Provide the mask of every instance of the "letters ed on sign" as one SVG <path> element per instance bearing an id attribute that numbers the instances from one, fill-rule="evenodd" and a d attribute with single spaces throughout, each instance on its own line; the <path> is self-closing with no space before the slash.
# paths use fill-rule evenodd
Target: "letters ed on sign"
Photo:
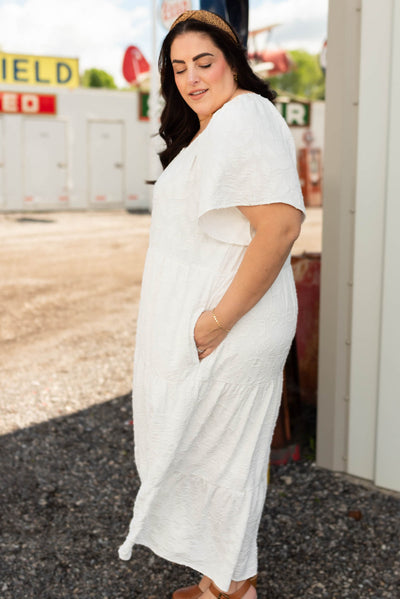
<path id="1" fill-rule="evenodd" d="M 4 53 L 0 52 L 0 83 L 34 85 L 43 85 L 73 88 L 79 86 L 79 63 L 78 59 L 68 58 L 60 58 L 45 56 L 20 55 Z"/>
<path id="2" fill-rule="evenodd" d="M 56 96 L 54 95 L 29 93 L 7 92 L 0 92 L 0 113 L 19 114 L 56 114 Z"/>

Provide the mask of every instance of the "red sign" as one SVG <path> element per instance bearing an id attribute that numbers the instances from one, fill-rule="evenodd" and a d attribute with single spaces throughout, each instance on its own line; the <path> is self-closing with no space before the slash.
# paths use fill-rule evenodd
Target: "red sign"
<path id="1" fill-rule="evenodd" d="M 125 78 L 130 84 L 139 83 L 139 84 L 147 77 L 150 70 L 150 65 L 137 46 L 129 46 L 125 53 L 123 63 L 123 74 Z"/>
<path id="2" fill-rule="evenodd" d="M 191 0 L 163 0 L 161 7 L 160 15 L 162 24 L 168 30 L 172 24 L 179 15 L 188 10 L 191 10 Z"/>
<path id="3" fill-rule="evenodd" d="M 56 95 L 49 95 L 30 93 L 4 92 L 0 92 L 0 112 L 4 113 L 27 114 L 56 114 Z"/>

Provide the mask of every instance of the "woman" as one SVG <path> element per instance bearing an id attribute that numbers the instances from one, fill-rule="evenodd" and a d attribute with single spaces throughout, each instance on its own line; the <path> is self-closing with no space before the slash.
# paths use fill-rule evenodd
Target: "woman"
<path id="1" fill-rule="evenodd" d="M 254 580 L 257 570 L 256 538 L 266 493 L 269 447 L 280 403 L 283 367 L 296 327 L 297 305 L 289 255 L 292 244 L 299 234 L 304 208 L 297 175 L 294 145 L 286 124 L 272 103 L 275 94 L 253 74 L 235 33 L 223 19 L 204 10 L 184 12 L 172 26 L 160 52 L 161 88 L 166 103 L 161 119 L 160 133 L 167 145 L 160 157 L 165 168 L 155 187 L 150 240 L 143 279 L 135 355 L 133 397 L 135 436 L 135 458 L 141 482 L 127 539 L 120 549 L 120 558 L 129 560 L 134 543 L 144 544 L 166 559 L 189 566 L 204 575 L 198 585 L 175 591 L 173 599 L 256 598 Z"/>

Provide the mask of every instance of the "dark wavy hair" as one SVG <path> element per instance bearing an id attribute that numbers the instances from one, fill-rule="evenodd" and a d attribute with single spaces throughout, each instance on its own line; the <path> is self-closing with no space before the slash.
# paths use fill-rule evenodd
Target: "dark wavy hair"
<path id="1" fill-rule="evenodd" d="M 165 105 L 161 115 L 161 124 L 158 132 L 166 145 L 165 149 L 159 153 L 161 163 L 164 168 L 176 157 L 181 150 L 189 144 L 199 129 L 199 121 L 196 113 L 189 107 L 180 94 L 175 83 L 174 73 L 170 57 L 172 43 L 177 36 L 187 32 L 200 32 L 208 35 L 214 43 L 223 53 L 228 64 L 237 75 L 238 88 L 257 93 L 273 102 L 277 94 L 270 87 L 268 83 L 260 79 L 252 70 L 248 62 L 246 50 L 239 42 L 235 42 L 231 35 L 219 27 L 191 18 L 177 24 L 167 35 L 163 43 L 159 58 L 159 67 L 161 79 L 161 92 L 165 101 Z"/>

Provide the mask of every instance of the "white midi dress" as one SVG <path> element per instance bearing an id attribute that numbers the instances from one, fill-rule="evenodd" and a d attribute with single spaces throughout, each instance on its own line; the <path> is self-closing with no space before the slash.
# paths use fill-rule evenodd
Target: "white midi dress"
<path id="1" fill-rule="evenodd" d="M 254 93 L 238 95 L 222 106 L 213 116 L 206 129 L 167 166 L 155 185 L 150 239 L 143 277 L 134 361 L 133 410 L 136 463 L 141 485 L 136 498 L 128 536 L 119 551 L 120 559 L 129 560 L 134 543 L 145 545 L 167 560 L 188 566 L 209 577 L 223 590 L 228 591 L 230 581 L 249 578 L 257 573 L 257 534 L 266 494 L 270 445 L 281 399 L 283 367 L 295 332 L 297 313 L 297 300 L 289 257 L 271 287 L 255 306 L 240 319 L 213 353 L 199 362 L 193 332 L 196 321 L 202 311 L 214 308 L 232 281 L 253 234 L 249 222 L 236 207 L 283 202 L 305 212 L 297 174 L 294 143 L 286 123 L 272 103 Z"/>

